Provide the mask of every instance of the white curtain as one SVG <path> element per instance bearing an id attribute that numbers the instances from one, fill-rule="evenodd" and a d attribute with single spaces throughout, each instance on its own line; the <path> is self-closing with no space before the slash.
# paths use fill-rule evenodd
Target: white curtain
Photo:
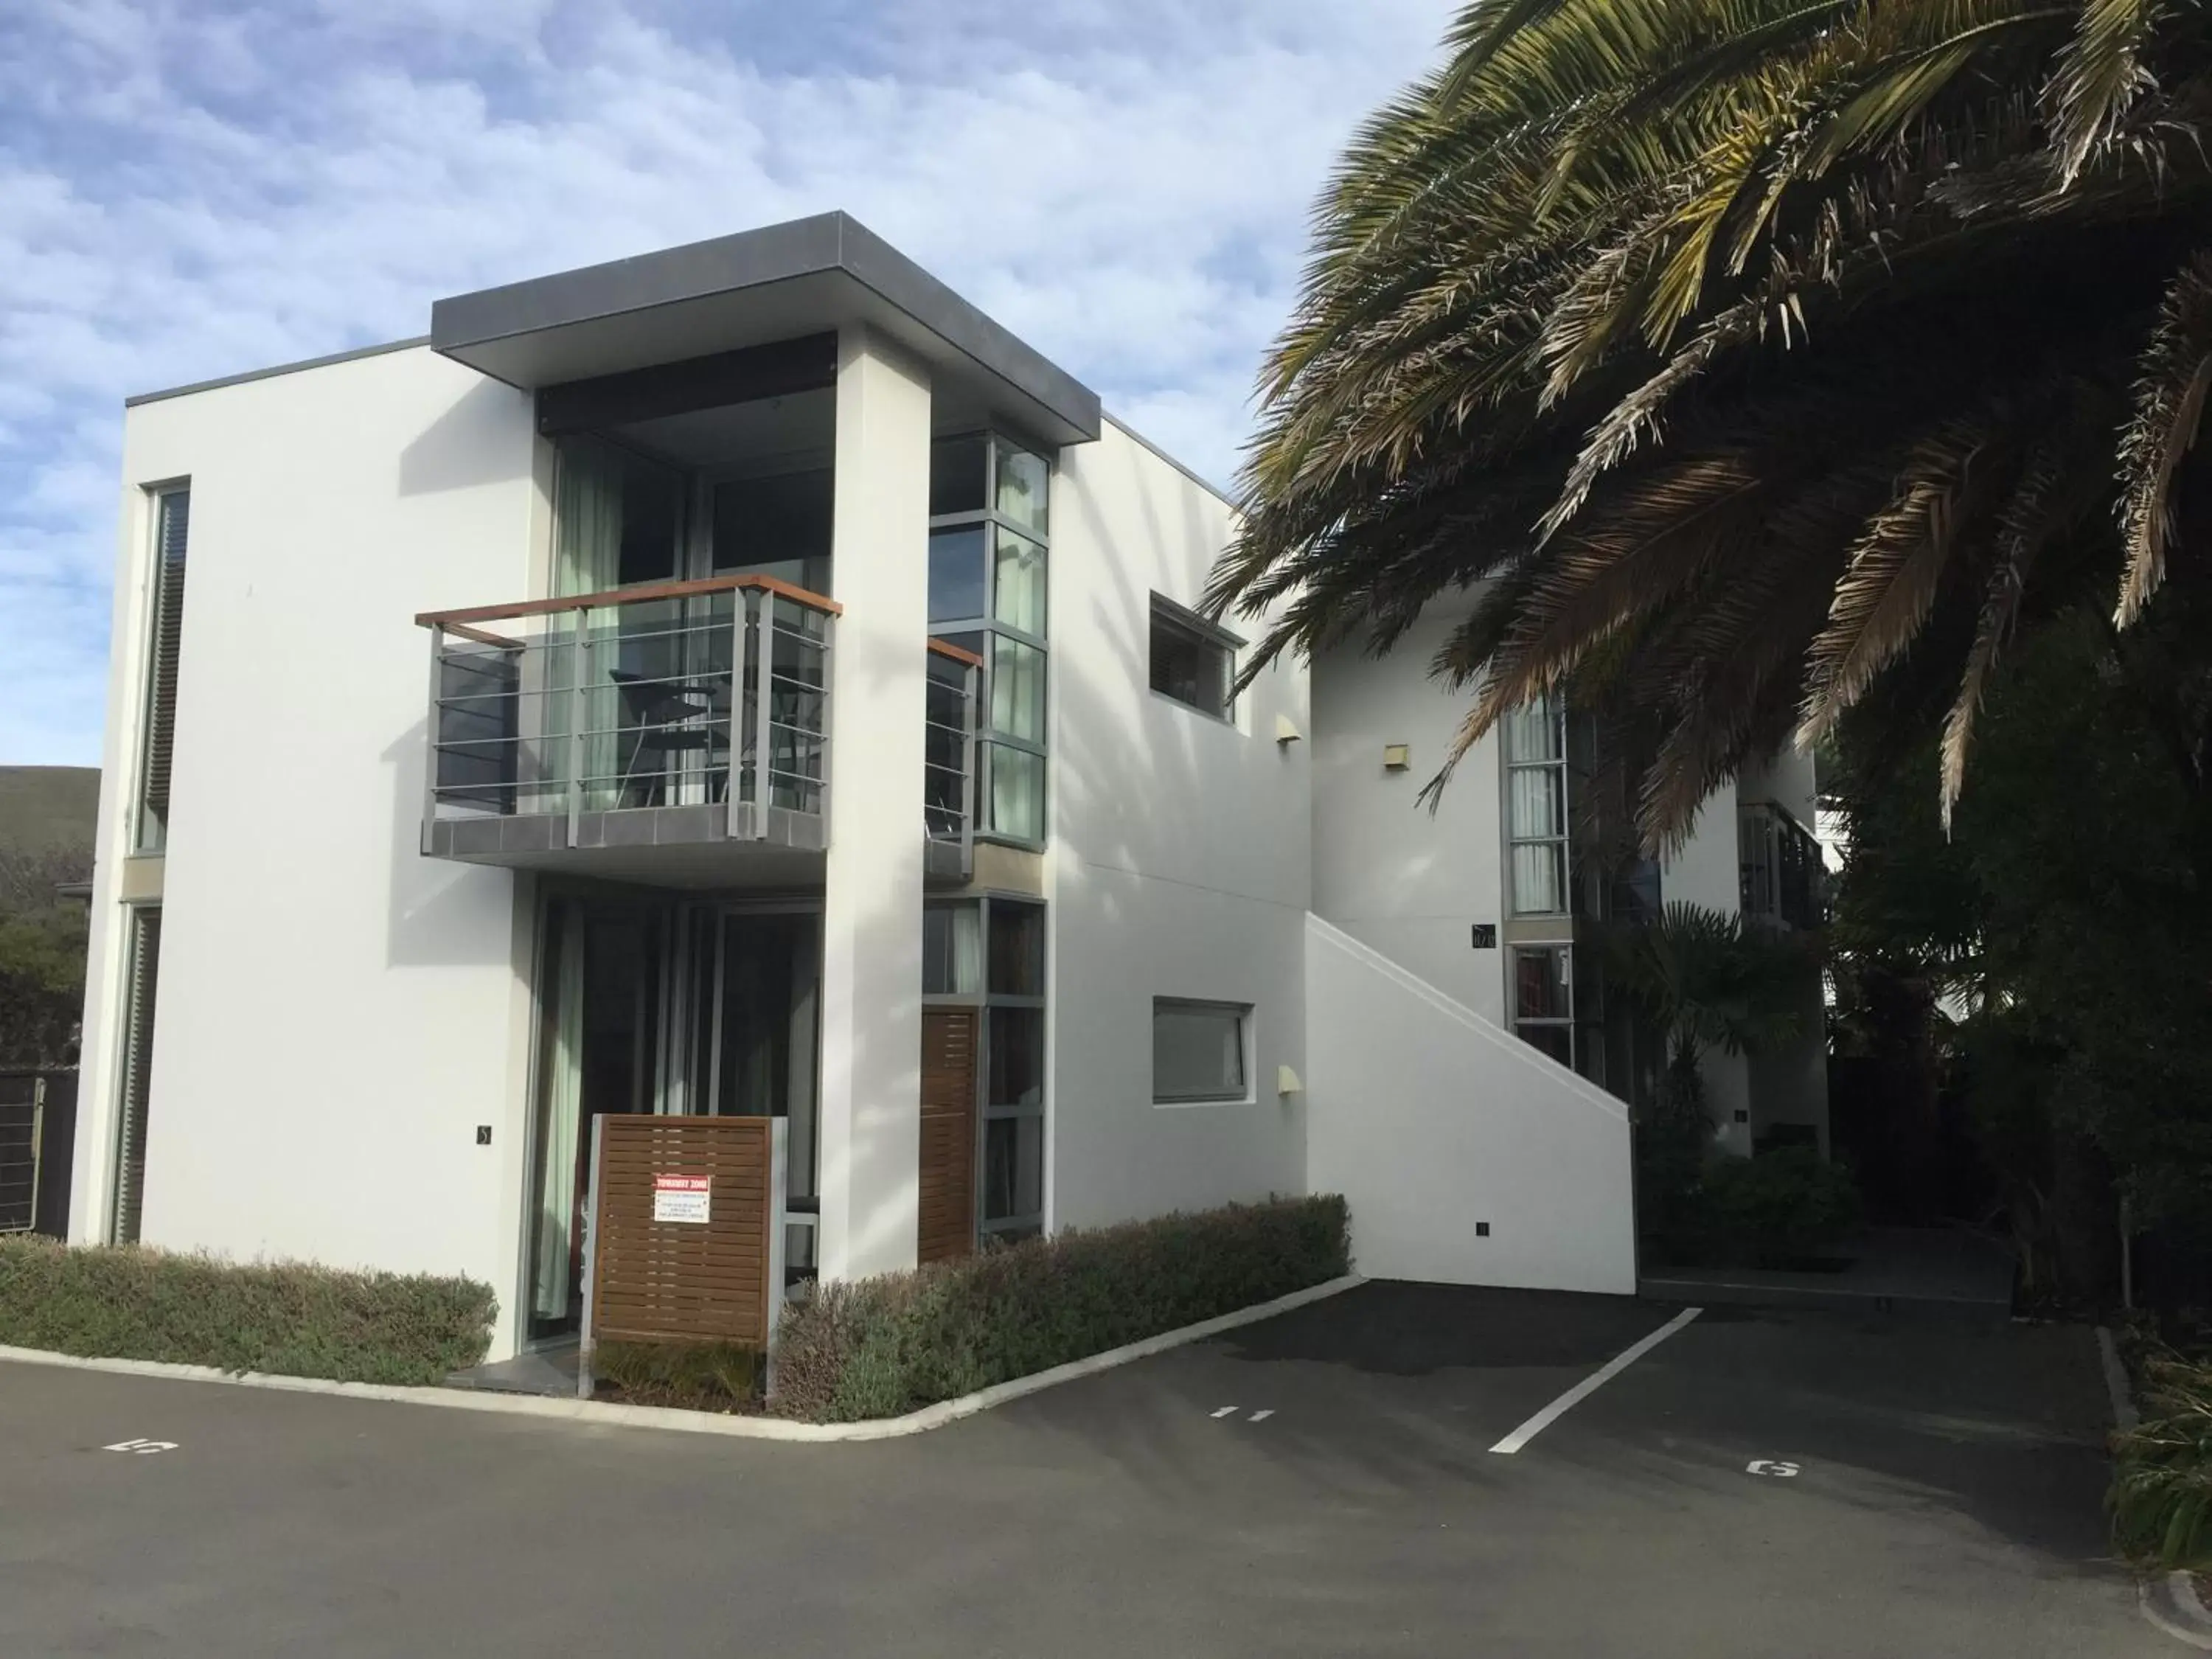
<path id="1" fill-rule="evenodd" d="M 623 526 L 623 472 L 620 459 L 601 446 L 585 441 L 568 441 L 561 448 L 556 495 L 555 594 L 562 598 L 607 591 L 619 585 Z M 617 804 L 622 751 L 617 731 L 623 713 L 619 695 L 611 677 L 617 636 L 613 612 L 597 612 L 590 626 L 597 647 L 590 668 L 584 712 L 586 734 L 582 763 L 585 782 L 584 807 L 594 811 Z M 582 629 L 572 623 L 562 639 L 569 672 L 556 677 L 556 684 L 572 685 L 584 659 L 574 648 L 583 638 Z M 566 784 L 573 751 L 567 743 L 556 743 L 552 773 Z M 568 733 L 574 705 L 550 710 L 549 732 Z"/>
<path id="2" fill-rule="evenodd" d="M 553 1035 L 547 1078 L 537 1253 L 533 1279 L 533 1312 L 544 1318 L 562 1319 L 569 1310 L 576 1171 L 580 1113 L 584 984 L 584 938 L 580 906 L 563 904 L 556 913 L 557 950 Z"/>

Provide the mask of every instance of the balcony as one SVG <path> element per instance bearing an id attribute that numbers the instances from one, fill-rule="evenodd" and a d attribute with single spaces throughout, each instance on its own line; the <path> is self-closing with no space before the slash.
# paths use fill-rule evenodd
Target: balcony
<path id="1" fill-rule="evenodd" d="M 818 884 L 828 842 L 830 660 L 840 607 L 832 600 L 768 576 L 735 574 L 418 616 L 432 635 L 430 732 L 422 849 L 428 856 L 684 886 Z M 916 807 L 933 880 L 965 879 L 972 848 L 972 757 L 977 665 L 966 654 L 931 641 L 927 765 Z"/>
<path id="2" fill-rule="evenodd" d="M 1816 928 L 1825 922 L 1825 867 L 1818 841 L 1784 811 L 1767 802 L 1743 806 L 1739 819 L 1741 908 L 1747 920 L 1801 930 Z"/>

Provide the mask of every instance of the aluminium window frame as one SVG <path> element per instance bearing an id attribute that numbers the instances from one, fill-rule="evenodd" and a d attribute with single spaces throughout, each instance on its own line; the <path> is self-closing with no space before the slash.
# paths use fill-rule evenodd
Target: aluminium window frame
<path id="1" fill-rule="evenodd" d="M 1525 1042 L 1524 1030 L 1537 1027 L 1565 1030 L 1568 1042 L 1567 1066 L 1579 1074 L 1580 1042 L 1577 1027 L 1578 999 L 1574 943 L 1565 939 L 1516 942 L 1509 949 L 1508 994 L 1510 1001 L 1509 1024 L 1513 1034 Z M 1560 957 L 1565 967 L 1559 975 L 1567 1008 L 1564 1014 L 1525 1016 L 1520 1011 L 1518 962 L 1523 955 L 1549 954 Z"/>
<path id="2" fill-rule="evenodd" d="M 1151 696 L 1220 725 L 1240 730 L 1239 709 L 1242 700 L 1236 689 L 1238 659 L 1247 642 L 1242 637 L 1156 590 L 1151 592 L 1147 614 L 1146 670 L 1147 689 Z M 1222 650 L 1225 657 L 1224 683 L 1228 690 L 1223 709 L 1218 712 L 1161 690 L 1152 684 L 1151 626 L 1157 618 L 1197 637 L 1200 643 Z"/>
<path id="3" fill-rule="evenodd" d="M 984 471 L 981 508 L 930 516 L 927 525 L 930 538 L 945 530 L 982 527 L 983 583 L 980 616 L 928 623 L 932 637 L 950 638 L 969 634 L 1001 635 L 1039 652 L 1045 664 L 1040 724 L 1046 738 L 1033 740 L 997 732 L 990 724 L 996 651 L 985 641 L 983 668 L 978 676 L 975 788 L 976 803 L 975 839 L 1042 853 L 1048 844 L 1053 798 L 1049 744 L 1054 708 L 1054 662 L 1048 638 L 997 618 L 996 532 L 1001 530 L 1039 548 L 1043 554 L 1042 598 L 1047 633 L 1049 629 L 1054 574 L 1051 530 L 1051 499 L 1060 465 L 1054 447 L 1033 442 L 1011 428 L 987 426 L 931 435 L 931 448 L 970 438 L 982 439 Z M 1042 833 L 1031 838 L 984 826 L 990 814 L 987 781 L 996 758 L 988 751 L 1002 747 L 1036 756 L 1043 765 L 1038 811 Z M 1046 471 L 1047 528 L 1043 535 L 998 510 L 999 453 L 1001 443 L 1042 460 Z"/>
<path id="4" fill-rule="evenodd" d="M 932 895 L 925 901 L 925 908 L 975 908 L 979 932 L 979 980 L 975 992 L 922 993 L 922 1006 L 969 1007 L 979 1012 L 975 1086 L 976 1133 L 974 1148 L 976 1210 L 975 1222 L 978 1241 L 1009 1232 L 1048 1232 L 1050 1203 L 1052 1066 L 1053 1033 L 1048 1010 L 1050 994 L 1052 925 L 1051 905 L 1041 896 L 988 888 L 975 893 Z M 1038 1211 L 987 1219 L 988 1124 L 1026 1118 L 1037 1121 L 1041 1161 Z M 994 1103 L 991 1099 L 991 1028 L 994 1009 L 1037 1011 L 1041 1024 L 1040 1099 L 1033 1105 Z M 1022 906 L 1043 913 L 1043 994 L 1032 995 L 994 992 L 991 988 L 991 911 L 994 905 Z"/>
<path id="5" fill-rule="evenodd" d="M 1255 1075 L 1256 1054 L 1256 1005 L 1246 1002 L 1155 994 L 1150 1000 L 1152 1041 L 1151 1103 L 1155 1109 L 1166 1109 L 1255 1103 L 1258 1098 Z M 1232 1013 L 1237 1020 L 1242 1087 L 1238 1092 L 1182 1092 L 1166 1094 L 1160 1092 L 1157 1050 L 1157 1021 L 1162 1007 Z"/>
<path id="6" fill-rule="evenodd" d="M 140 485 L 147 516 L 141 543 L 146 556 L 145 573 L 141 586 L 144 607 L 138 631 L 143 647 L 140 667 L 139 723 L 132 774 L 128 857 L 162 857 L 167 850 L 167 811 L 156 822 L 147 798 L 152 767 L 158 659 L 163 621 L 164 532 L 169 500 L 185 497 L 186 519 L 183 562 L 189 579 L 191 477 L 182 475 Z M 177 687 L 173 685 L 168 714 L 171 783 L 173 787 Z M 181 680 L 181 618 L 179 624 L 178 678 Z M 158 823 L 158 833 L 149 835 L 149 825 Z"/>
<path id="7" fill-rule="evenodd" d="M 1568 738 L 1567 710 L 1564 698 L 1541 693 L 1552 726 L 1557 753 L 1554 758 L 1529 760 L 1518 759 L 1514 753 L 1514 719 L 1524 710 L 1514 709 L 1502 724 L 1499 747 L 1503 775 L 1500 804 L 1506 915 L 1516 921 L 1568 918 L 1574 911 L 1575 862 L 1571 831 L 1573 805 Z M 1513 819 L 1516 774 L 1548 772 L 1557 774 L 1558 826 L 1554 834 L 1540 836 L 1516 835 Z M 1521 901 L 1515 852 L 1522 847 L 1558 848 L 1559 903 L 1554 908 L 1526 908 Z"/>

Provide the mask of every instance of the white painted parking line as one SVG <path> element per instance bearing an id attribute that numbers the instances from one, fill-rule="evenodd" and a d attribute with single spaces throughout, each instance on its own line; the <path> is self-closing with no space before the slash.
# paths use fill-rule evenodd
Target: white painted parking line
<path id="1" fill-rule="evenodd" d="M 1257 1410 L 1247 1421 L 1255 1424 L 1265 1420 L 1275 1414 L 1273 1408 Z"/>
<path id="2" fill-rule="evenodd" d="M 1233 1405 L 1222 1407 L 1210 1413 L 1212 1418 L 1218 1419 L 1231 1416 L 1241 1408 Z"/>
<path id="3" fill-rule="evenodd" d="M 1692 1306 L 1618 1355 L 1614 1358 L 1527 1420 L 1490 1449 L 1492 1453 L 1515 1455 L 1540 1432 L 1619 1373 L 1698 1316 L 1703 1309 Z"/>

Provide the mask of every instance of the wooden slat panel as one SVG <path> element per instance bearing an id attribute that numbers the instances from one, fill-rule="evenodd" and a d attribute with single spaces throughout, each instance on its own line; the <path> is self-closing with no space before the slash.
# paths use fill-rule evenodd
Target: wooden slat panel
<path id="1" fill-rule="evenodd" d="M 923 1012 L 917 1259 L 923 1262 L 955 1259 L 974 1253 L 976 1201 L 976 1095 L 978 1012 L 969 1009 L 932 1008 Z"/>
<path id="2" fill-rule="evenodd" d="M 597 1340 L 727 1341 L 765 1347 L 769 1331 L 773 1119 L 623 1115 L 603 1119 L 593 1255 L 592 1335 Z M 655 1176 L 706 1175 L 710 1180 L 708 1223 L 656 1223 L 652 1219 Z"/>

